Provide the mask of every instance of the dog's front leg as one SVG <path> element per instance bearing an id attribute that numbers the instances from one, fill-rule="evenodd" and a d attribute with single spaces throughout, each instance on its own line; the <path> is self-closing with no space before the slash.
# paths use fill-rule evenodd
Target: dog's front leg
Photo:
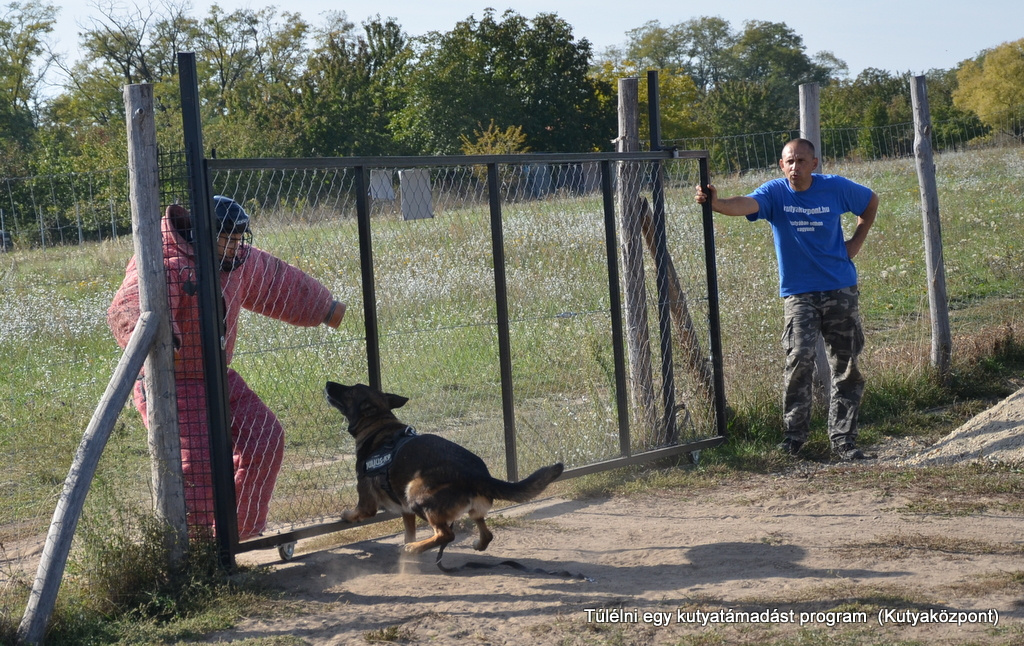
<path id="1" fill-rule="evenodd" d="M 368 518 L 375 516 L 377 511 L 376 509 L 369 509 L 362 507 L 360 503 L 356 508 L 345 510 L 341 516 L 342 521 L 347 522 L 359 522 Z"/>
<path id="2" fill-rule="evenodd" d="M 416 539 L 416 526 L 417 518 L 415 514 L 409 513 L 403 513 L 402 516 L 404 527 L 404 540 L 405 544 L 413 543 Z"/>
<path id="3" fill-rule="evenodd" d="M 342 514 L 342 520 L 345 522 L 358 522 L 367 518 L 371 518 L 377 514 L 378 508 L 377 499 L 369 489 L 368 482 L 364 479 L 360 479 L 357 484 L 358 502 L 354 509 L 345 510 Z"/>

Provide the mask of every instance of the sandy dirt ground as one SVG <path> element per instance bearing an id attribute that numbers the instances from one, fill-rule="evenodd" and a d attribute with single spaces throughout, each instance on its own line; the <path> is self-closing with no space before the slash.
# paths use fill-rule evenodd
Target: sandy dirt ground
<path id="1" fill-rule="evenodd" d="M 294 561 L 280 562 L 274 550 L 239 556 L 240 563 L 269 562 L 269 582 L 282 596 L 264 616 L 246 618 L 232 631 L 206 636 L 209 643 L 258 638 L 311 645 L 384 643 L 435 644 L 757 644 L 774 639 L 809 639 L 808 643 L 882 644 L 911 639 L 923 644 L 1024 644 L 1024 517 L 989 510 L 965 516 L 914 512 L 909 500 L 866 484 L 871 478 L 856 477 L 856 469 L 915 469 L 916 465 L 976 459 L 1022 463 L 1024 389 L 929 448 L 905 444 L 879 448 L 878 458 L 854 467 L 803 462 L 780 474 L 751 477 L 692 490 L 652 491 L 641 494 L 579 500 L 556 496 L 508 509 L 492 517 L 495 540 L 484 554 L 472 551 L 473 529 L 463 527 L 441 561 L 455 572 L 442 572 L 434 563 L 435 553 L 404 556 L 398 535 L 338 546 L 298 547 Z M 822 477 L 845 469 L 850 478 Z"/>

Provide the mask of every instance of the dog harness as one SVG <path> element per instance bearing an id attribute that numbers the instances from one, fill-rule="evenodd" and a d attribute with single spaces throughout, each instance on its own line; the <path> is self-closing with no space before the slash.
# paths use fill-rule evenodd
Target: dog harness
<path id="1" fill-rule="evenodd" d="M 402 503 L 391 487 L 389 472 L 395 456 L 403 446 L 418 435 L 412 427 L 407 426 L 401 433 L 385 443 L 367 458 L 363 464 L 365 475 L 370 476 L 383 476 L 381 483 L 382 488 L 396 504 Z"/>

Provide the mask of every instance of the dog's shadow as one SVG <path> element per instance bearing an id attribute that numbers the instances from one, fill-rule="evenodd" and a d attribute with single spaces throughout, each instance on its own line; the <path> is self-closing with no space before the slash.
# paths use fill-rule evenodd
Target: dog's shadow
<path id="1" fill-rule="evenodd" d="M 449 545 L 439 563 L 437 549 L 415 555 L 402 550 L 402 534 L 395 534 L 297 554 L 289 562 L 276 564 L 270 575 L 271 584 L 318 597 L 316 590 L 329 591 L 363 576 L 415 576 L 456 578 L 478 576 L 489 573 L 510 576 L 535 578 L 557 583 L 572 579 L 588 581 L 589 573 L 562 570 L 567 564 L 540 559 L 500 556 L 487 552 L 477 552 L 471 548 L 476 536 L 468 527 L 460 529 L 455 542 Z M 580 511 L 592 505 L 594 501 L 551 498 L 532 501 L 523 505 L 512 505 L 501 510 L 497 517 L 510 519 L 523 518 L 526 522 L 550 520 Z M 430 528 L 419 527 L 420 533 Z"/>
<path id="2" fill-rule="evenodd" d="M 429 588 L 431 581 L 459 580 L 490 574 L 534 579 L 553 584 L 587 581 L 584 575 L 554 569 L 564 567 L 562 563 L 548 563 L 534 558 L 510 559 L 477 552 L 472 549 L 472 536 L 450 545 L 439 564 L 437 550 L 418 554 L 403 551 L 400 535 L 355 543 L 320 551 L 298 554 L 290 562 L 277 564 L 267 577 L 270 585 L 311 600 L 322 601 L 336 599 L 338 591 L 354 587 L 376 587 L 375 582 L 364 586 L 355 582 L 364 577 L 382 579 L 381 585 L 386 589 L 388 580 L 395 581 L 410 577 L 423 580 Z"/>

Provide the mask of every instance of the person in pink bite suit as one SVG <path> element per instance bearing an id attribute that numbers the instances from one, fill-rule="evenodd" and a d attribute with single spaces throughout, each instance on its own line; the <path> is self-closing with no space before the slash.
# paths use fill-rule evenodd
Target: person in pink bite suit
<path id="1" fill-rule="evenodd" d="M 214 527 L 214 506 L 197 287 L 195 252 L 192 243 L 192 224 L 189 212 L 180 205 L 169 205 L 161 222 L 174 352 L 174 364 L 188 523 L 192 531 Z M 225 335 L 223 343 L 228 366 L 234 353 L 239 312 L 243 308 L 293 325 L 311 327 L 323 324 L 337 329 L 345 315 L 346 305 L 334 298 L 325 286 L 301 270 L 250 244 L 251 237 L 250 218 L 241 205 L 226 196 L 213 196 L 218 229 L 219 275 L 225 310 Z M 239 537 L 241 541 L 257 536 L 265 529 L 270 500 L 283 459 L 284 430 L 277 418 L 237 372 L 229 367 L 227 371 Z M 118 344 L 124 349 L 139 318 L 139 283 L 135 256 L 127 264 L 125 277 L 108 310 L 108 323 Z M 133 400 L 144 421 L 148 422 L 145 394 L 141 378 L 136 384 Z"/>

